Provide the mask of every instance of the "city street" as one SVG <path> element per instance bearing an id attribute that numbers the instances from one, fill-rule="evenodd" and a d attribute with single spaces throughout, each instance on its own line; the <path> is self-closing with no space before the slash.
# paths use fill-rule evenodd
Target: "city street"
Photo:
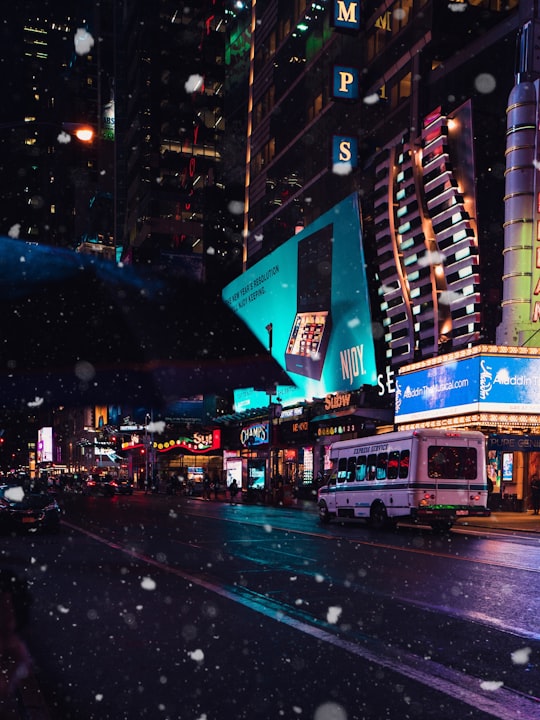
<path id="1" fill-rule="evenodd" d="M 538 694 L 538 623 L 536 610 L 540 549 L 537 537 L 526 533 L 512 536 L 461 527 L 447 536 L 416 527 L 378 533 L 361 524 L 319 525 L 314 511 L 226 503 L 137 493 L 133 496 L 109 498 L 74 495 L 64 498 L 64 523 L 60 534 L 2 538 L 2 566 L 11 567 L 31 581 L 34 604 L 26 637 L 52 720 L 143 718 L 314 718 L 318 720 L 401 718 L 528 718 L 540 718 Z"/>

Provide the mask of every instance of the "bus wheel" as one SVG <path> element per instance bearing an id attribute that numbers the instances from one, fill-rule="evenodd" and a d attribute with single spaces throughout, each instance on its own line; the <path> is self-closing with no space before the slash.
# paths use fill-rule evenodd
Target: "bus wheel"
<path id="1" fill-rule="evenodd" d="M 370 525 L 375 529 L 382 529 L 388 525 L 388 517 L 386 508 L 383 502 L 377 501 L 371 506 L 370 515 Z"/>
<path id="2" fill-rule="evenodd" d="M 327 506 L 324 502 L 319 505 L 319 519 L 322 524 L 327 524 L 330 522 L 331 516 Z"/>

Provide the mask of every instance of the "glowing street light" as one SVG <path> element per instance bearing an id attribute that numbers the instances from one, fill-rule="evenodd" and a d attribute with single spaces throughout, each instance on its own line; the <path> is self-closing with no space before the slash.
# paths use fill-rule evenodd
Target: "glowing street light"
<path id="1" fill-rule="evenodd" d="M 82 142 L 89 143 L 93 141 L 95 134 L 94 129 L 90 126 L 86 125 L 74 124 L 69 124 L 63 123 L 63 126 L 68 130 L 73 133 L 76 138 Z"/>

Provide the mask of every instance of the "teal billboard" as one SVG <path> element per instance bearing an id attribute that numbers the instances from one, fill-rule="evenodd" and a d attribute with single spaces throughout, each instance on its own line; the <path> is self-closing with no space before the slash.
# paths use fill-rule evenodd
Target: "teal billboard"
<path id="1" fill-rule="evenodd" d="M 360 221 L 358 197 L 354 194 L 345 199 L 248 270 L 223 289 L 223 298 L 247 325 L 287 372 L 298 389 L 298 400 L 323 397 L 329 393 L 358 389 L 363 385 L 377 385 L 377 374 Z"/>

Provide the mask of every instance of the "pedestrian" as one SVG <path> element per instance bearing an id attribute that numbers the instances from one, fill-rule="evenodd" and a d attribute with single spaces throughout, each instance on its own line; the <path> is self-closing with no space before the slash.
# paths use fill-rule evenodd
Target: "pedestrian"
<path id="1" fill-rule="evenodd" d="M 533 510 L 534 515 L 538 515 L 540 511 L 540 479 L 537 473 L 532 476 L 530 485 L 531 491 Z"/>
<path id="2" fill-rule="evenodd" d="M 211 498 L 211 481 L 210 476 L 206 472 L 203 477 L 203 499 L 209 501 Z"/>
<path id="3" fill-rule="evenodd" d="M 239 489 L 238 484 L 235 478 L 234 477 L 229 487 L 230 497 L 230 504 L 236 504 L 236 498 Z"/>

